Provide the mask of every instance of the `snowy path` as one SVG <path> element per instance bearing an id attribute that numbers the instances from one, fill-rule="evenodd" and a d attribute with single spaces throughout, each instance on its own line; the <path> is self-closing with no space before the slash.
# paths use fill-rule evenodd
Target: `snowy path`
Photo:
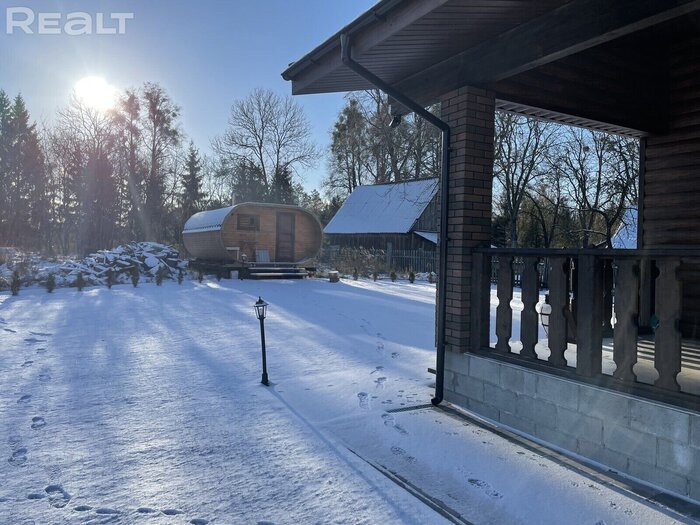
<path id="1" fill-rule="evenodd" d="M 353 282 L 337 284 L 312 280 L 300 282 L 232 281 L 176 284 L 87 289 L 84 293 L 62 289 L 50 296 L 41 290 L 25 290 L 14 299 L 0 293 L 0 459 L 0 523 L 384 523 L 447 523 L 444 519 L 381 475 L 347 449 L 399 474 L 475 523 L 674 523 L 657 509 L 632 500 L 478 428 L 429 409 L 389 414 L 388 409 L 426 404 L 432 395 L 433 335 L 434 288 L 426 284 Z M 266 325 L 271 388 L 260 386 L 259 327 L 251 306 L 259 294 L 271 304 Z"/>

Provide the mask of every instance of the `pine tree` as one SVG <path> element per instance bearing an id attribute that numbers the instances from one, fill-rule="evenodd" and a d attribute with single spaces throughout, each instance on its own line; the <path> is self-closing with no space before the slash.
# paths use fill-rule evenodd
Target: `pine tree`
<path id="1" fill-rule="evenodd" d="M 10 286 L 11 292 L 13 296 L 17 296 L 19 293 L 21 286 L 21 279 L 19 273 L 15 270 L 12 275 L 11 285 Z"/>
<path id="2" fill-rule="evenodd" d="M 109 268 L 106 273 L 106 284 L 109 290 L 110 289 L 111 289 L 114 283 L 114 271 L 110 268 Z"/>
<path id="3" fill-rule="evenodd" d="M 46 288 L 48 293 L 52 293 L 56 286 L 56 284 L 55 277 L 53 273 L 49 273 L 46 284 Z"/>
<path id="4" fill-rule="evenodd" d="M 132 284 L 135 289 L 138 286 L 140 275 L 139 269 L 137 265 L 135 265 L 131 268 L 130 275 Z"/>
<path id="5" fill-rule="evenodd" d="M 46 193 L 46 170 L 44 157 L 35 124 L 31 124 L 29 113 L 21 95 L 15 97 L 8 114 L 7 98 L 4 94 L 0 99 L 0 130 L 2 137 L 0 148 L 0 172 L 3 179 L 4 207 L 6 214 L 4 218 L 4 239 L 7 244 L 33 249 L 41 248 L 41 237 L 48 220 L 48 201 Z"/>
<path id="6" fill-rule="evenodd" d="M 76 279 L 75 284 L 76 288 L 77 287 L 78 291 L 82 292 L 85 286 L 85 281 L 82 272 L 79 272 Z"/>
<path id="7" fill-rule="evenodd" d="M 11 214 L 8 197 L 10 192 L 10 179 L 8 166 L 9 160 L 10 141 L 9 126 L 11 111 L 11 101 L 4 91 L 0 90 L 0 244 L 10 244 L 8 240 L 8 224 Z"/>
<path id="8" fill-rule="evenodd" d="M 294 193 L 292 181 L 292 175 L 289 168 L 284 168 L 280 168 L 274 175 L 271 191 L 271 200 L 273 203 L 284 204 L 294 204 Z"/>
<path id="9" fill-rule="evenodd" d="M 180 206 L 182 211 L 183 223 L 190 217 L 201 209 L 201 202 L 204 197 L 202 190 L 202 178 L 201 173 L 202 169 L 200 156 L 198 151 L 193 142 L 190 142 L 185 169 L 181 177 L 181 181 L 182 191 L 180 195 Z"/>

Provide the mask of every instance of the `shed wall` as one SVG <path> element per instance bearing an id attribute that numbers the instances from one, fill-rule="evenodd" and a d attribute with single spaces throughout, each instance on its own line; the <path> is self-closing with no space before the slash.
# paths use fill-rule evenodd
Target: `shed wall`
<path id="1" fill-rule="evenodd" d="M 255 261 L 255 249 L 268 250 L 272 261 L 276 261 L 277 219 L 277 213 L 292 213 L 295 217 L 295 260 L 300 261 L 315 257 L 320 249 L 321 237 L 320 225 L 309 213 L 299 209 L 279 207 L 249 206 L 241 205 L 235 209 L 233 213 L 227 217 L 222 227 L 221 236 L 224 247 L 239 247 L 247 257 L 249 261 Z M 237 225 L 238 216 L 242 214 L 258 215 L 260 219 L 260 229 L 256 231 L 238 230 Z"/>

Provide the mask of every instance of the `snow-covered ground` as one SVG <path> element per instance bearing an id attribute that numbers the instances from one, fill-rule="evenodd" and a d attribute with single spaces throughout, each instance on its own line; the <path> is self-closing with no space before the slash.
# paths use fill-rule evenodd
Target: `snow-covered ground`
<path id="1" fill-rule="evenodd" d="M 404 412 L 388 411 L 430 403 L 433 378 L 426 369 L 434 365 L 434 285 L 363 281 L 332 284 L 324 280 L 299 281 L 230 281 L 105 288 L 61 289 L 50 295 L 40 289 L 25 289 L 18 297 L 0 296 L 0 523 L 17 523 L 267 523 L 281 524 L 320 523 L 449 523 L 444 518 L 372 467 L 392 472 L 473 523 L 551 524 L 676 523 L 663 509 L 635 500 L 466 422 L 430 408 Z M 259 295 L 270 303 L 266 328 L 271 387 L 260 386 L 260 329 L 251 307 Z"/>

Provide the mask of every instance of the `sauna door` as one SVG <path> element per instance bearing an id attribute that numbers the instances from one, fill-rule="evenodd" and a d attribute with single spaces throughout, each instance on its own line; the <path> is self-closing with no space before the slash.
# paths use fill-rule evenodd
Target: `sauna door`
<path id="1" fill-rule="evenodd" d="M 276 262 L 294 262 L 295 229 L 295 213 L 277 213 L 277 220 L 276 255 Z"/>

